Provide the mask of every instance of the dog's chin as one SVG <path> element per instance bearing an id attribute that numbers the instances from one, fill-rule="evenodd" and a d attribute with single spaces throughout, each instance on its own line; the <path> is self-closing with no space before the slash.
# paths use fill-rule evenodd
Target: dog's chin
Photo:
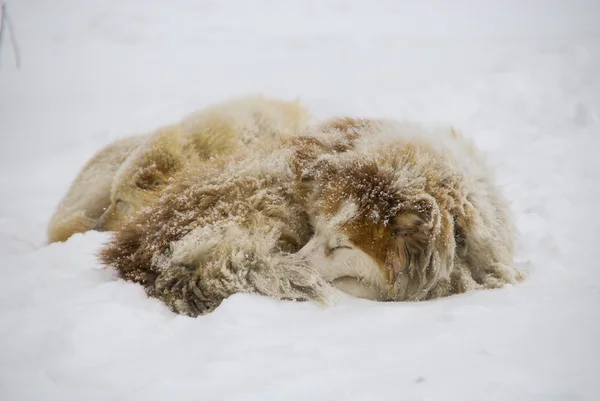
<path id="1" fill-rule="evenodd" d="M 363 280 L 357 279 L 356 277 L 344 276 L 333 281 L 332 284 L 338 289 L 345 293 L 358 298 L 379 301 L 385 301 L 386 299 L 385 295 L 379 289 L 374 286 L 369 285 Z"/>

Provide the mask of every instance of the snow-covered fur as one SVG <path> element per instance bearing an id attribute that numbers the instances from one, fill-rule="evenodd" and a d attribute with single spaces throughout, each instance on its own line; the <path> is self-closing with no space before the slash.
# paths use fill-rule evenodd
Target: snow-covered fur
<path id="1" fill-rule="evenodd" d="M 385 121 L 338 119 L 283 142 L 281 146 L 256 154 L 221 160 L 202 170 L 178 175 L 150 207 L 142 211 L 119 231 L 101 253 L 101 260 L 116 267 L 123 277 L 143 284 L 148 294 L 162 300 L 175 311 L 193 316 L 211 311 L 226 297 L 237 292 L 259 293 L 282 299 L 305 299 L 327 304 L 335 301 L 336 287 L 358 296 L 379 300 L 423 300 L 483 287 L 492 288 L 516 281 L 518 274 L 512 269 L 513 231 L 506 204 L 492 183 L 491 175 L 474 146 L 453 131 L 435 135 L 411 125 Z"/>
<path id="2" fill-rule="evenodd" d="M 143 135 L 138 135 L 116 141 L 107 146 L 93 156 L 84 166 L 75 179 L 67 193 L 58 205 L 49 223 L 47 234 L 48 242 L 66 241 L 72 234 L 89 231 L 94 228 L 100 218 L 110 204 L 111 190 L 116 172 L 133 151 L 137 147 L 148 138 Z"/>
<path id="3" fill-rule="evenodd" d="M 152 206 L 143 209 L 115 235 L 111 242 L 101 251 L 100 258 L 103 263 L 115 266 L 124 278 L 143 284 L 148 294 L 163 300 L 173 311 L 193 316 L 211 311 L 225 298 L 234 293 L 242 292 L 263 294 L 281 299 L 301 299 L 324 303 L 331 302 L 335 291 L 313 268 L 294 254 L 311 239 L 312 231 L 307 213 L 305 187 L 299 184 L 302 173 L 321 153 L 333 154 L 349 150 L 356 135 L 335 128 L 337 124 L 328 124 L 312 136 L 300 136 L 284 140 L 280 145 L 251 154 L 219 159 L 202 169 L 188 170 L 177 175 L 157 198 Z"/>
<path id="4" fill-rule="evenodd" d="M 160 128 L 150 134 L 119 140 L 103 149 L 86 164 L 55 211 L 48 228 L 48 242 L 63 241 L 75 233 L 87 231 L 91 229 L 110 230 L 118 229 L 128 217 L 145 205 L 149 193 L 160 190 L 171 176 L 182 169 L 197 165 L 217 155 L 234 153 L 241 148 L 256 148 L 271 142 L 279 136 L 289 136 L 306 127 L 310 120 L 310 115 L 298 101 L 286 101 L 258 96 L 250 96 L 228 100 L 192 114 L 178 123 Z"/>
<path id="5" fill-rule="evenodd" d="M 396 301 L 429 299 L 479 288 L 496 288 L 508 283 L 515 283 L 522 275 L 513 268 L 514 229 L 507 204 L 494 183 L 493 176 L 476 147 L 454 130 L 426 131 L 414 125 L 389 121 L 367 121 L 353 126 L 358 134 L 369 139 L 357 144 L 353 151 L 333 156 L 323 156 L 305 172 L 304 179 L 311 188 L 308 213 L 316 233 L 299 253 L 328 281 L 333 282 L 346 291 L 365 298 Z"/>

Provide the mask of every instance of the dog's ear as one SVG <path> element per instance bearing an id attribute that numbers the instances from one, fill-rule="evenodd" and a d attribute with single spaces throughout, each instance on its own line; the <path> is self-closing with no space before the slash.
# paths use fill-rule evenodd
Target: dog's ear
<path id="1" fill-rule="evenodd" d="M 434 198 L 424 195 L 416 198 L 406 200 L 399 202 L 394 216 L 391 222 L 392 234 L 397 237 L 407 237 L 420 236 L 424 235 L 434 227 L 437 214 L 437 204 Z"/>
<path id="2" fill-rule="evenodd" d="M 399 211 L 392 226 L 392 233 L 395 252 L 390 254 L 388 260 L 388 269 L 392 269 L 395 279 L 394 288 L 399 299 L 406 300 L 414 300 L 427 299 L 431 290 L 442 291 L 443 283 L 448 281 L 449 275 L 453 268 L 456 245 L 454 237 L 454 222 L 452 217 L 448 212 L 443 210 L 432 197 L 424 196 L 416 202 L 412 202 L 407 206 Z"/>
<path id="3" fill-rule="evenodd" d="M 416 234 L 423 234 L 427 228 L 428 222 L 424 216 L 411 211 L 411 212 L 402 213 L 397 216 L 394 220 L 392 227 L 392 235 L 395 237 L 403 237 L 412 236 Z"/>
<path id="4" fill-rule="evenodd" d="M 427 282 L 432 279 L 430 266 L 435 245 L 436 231 L 439 227 L 439 221 L 436 204 L 433 198 L 426 197 L 415 201 L 403 202 L 395 216 L 390 223 L 390 244 L 386 257 L 386 266 L 390 277 L 394 283 L 399 299 L 404 300 L 410 299 L 414 300 L 419 299 L 422 290 L 427 287 Z"/>

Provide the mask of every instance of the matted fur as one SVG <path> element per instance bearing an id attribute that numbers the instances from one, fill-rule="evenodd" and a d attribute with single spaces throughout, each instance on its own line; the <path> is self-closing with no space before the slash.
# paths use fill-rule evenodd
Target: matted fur
<path id="1" fill-rule="evenodd" d="M 335 291 L 313 268 L 295 254 L 311 238 L 312 230 L 306 210 L 306 197 L 298 180 L 309 165 L 321 154 L 333 154 L 351 149 L 355 135 L 325 124 L 312 136 L 298 136 L 284 141 L 279 145 L 253 154 L 219 159 L 202 169 L 189 169 L 177 175 L 150 207 L 143 209 L 115 235 L 114 239 L 101 251 L 100 258 L 103 263 L 115 266 L 123 277 L 144 285 L 148 294 L 162 300 L 176 312 L 194 316 L 213 310 L 225 297 L 238 292 L 258 293 L 282 299 L 312 300 L 323 303 L 331 302 Z"/>
<path id="2" fill-rule="evenodd" d="M 233 159 L 222 159 L 200 171 L 187 171 L 177 176 L 154 203 L 118 232 L 100 255 L 102 262 L 115 266 L 124 278 L 143 284 L 148 294 L 164 301 L 174 311 L 194 316 L 213 310 L 226 297 L 237 292 L 254 292 L 282 299 L 307 299 L 322 303 L 332 302 L 335 297 L 335 287 L 362 297 L 379 300 L 423 300 L 479 288 L 495 288 L 518 279 L 520 274 L 512 268 L 513 229 L 505 202 L 493 184 L 493 179 L 476 148 L 453 130 L 435 135 L 411 125 L 388 121 L 337 119 L 285 141 L 282 145 L 257 154 L 239 155 Z"/>
<path id="3" fill-rule="evenodd" d="M 192 114 L 175 124 L 159 128 L 150 134 L 120 140 L 109 145 L 93 157 L 83 168 L 58 206 L 49 224 L 48 242 L 64 241 L 74 233 L 87 231 L 96 228 L 108 231 L 118 229 L 126 219 L 147 203 L 148 194 L 159 190 L 175 172 L 196 165 L 217 155 L 230 154 L 242 148 L 257 148 L 281 136 L 289 136 L 306 127 L 310 120 L 310 115 L 297 100 L 292 102 L 258 96 L 250 96 L 228 100 Z"/>
<path id="4" fill-rule="evenodd" d="M 389 121 L 373 121 L 358 128 L 359 135 L 369 134 L 369 140 L 362 141 L 352 152 L 320 158 L 305 175 L 312 189 L 308 212 L 317 232 L 301 253 L 329 281 L 352 277 L 373 290 L 370 298 L 392 300 L 418 300 L 434 298 L 478 288 L 496 288 L 508 283 L 515 283 L 522 275 L 512 267 L 514 231 L 506 202 L 493 183 L 493 177 L 476 147 L 455 131 L 430 132 L 413 125 Z"/>

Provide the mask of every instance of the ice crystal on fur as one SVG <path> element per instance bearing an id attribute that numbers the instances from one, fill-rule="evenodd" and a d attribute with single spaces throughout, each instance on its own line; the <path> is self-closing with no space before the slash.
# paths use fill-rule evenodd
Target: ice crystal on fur
<path id="1" fill-rule="evenodd" d="M 63 241 L 76 232 L 83 232 L 93 229 L 112 231 L 118 229 L 129 217 L 149 203 L 153 193 L 160 191 L 178 171 L 214 161 L 214 156 L 234 153 L 242 149 L 254 149 L 270 143 L 276 138 L 289 136 L 306 128 L 310 118 L 309 114 L 297 101 L 290 102 L 256 96 L 248 96 L 228 100 L 191 114 L 178 123 L 161 127 L 150 133 L 117 141 L 100 151 L 86 164 L 57 208 L 48 228 L 48 238 L 50 242 Z"/>
<path id="2" fill-rule="evenodd" d="M 429 299 L 477 288 L 494 288 L 516 280 L 517 274 L 512 268 L 512 227 L 507 208 L 475 147 L 454 131 L 434 134 L 411 125 L 389 121 L 336 119 L 264 151 L 229 159 L 217 160 L 201 169 L 189 169 L 176 176 L 152 204 L 116 234 L 115 239 L 102 251 L 101 260 L 115 266 L 124 277 L 143 284 L 150 295 L 160 298 L 175 311 L 195 316 L 212 310 L 226 297 L 237 292 L 254 292 L 282 299 L 297 299 L 328 303 L 335 298 L 333 284 L 348 292 L 374 299 L 396 301 Z"/>

